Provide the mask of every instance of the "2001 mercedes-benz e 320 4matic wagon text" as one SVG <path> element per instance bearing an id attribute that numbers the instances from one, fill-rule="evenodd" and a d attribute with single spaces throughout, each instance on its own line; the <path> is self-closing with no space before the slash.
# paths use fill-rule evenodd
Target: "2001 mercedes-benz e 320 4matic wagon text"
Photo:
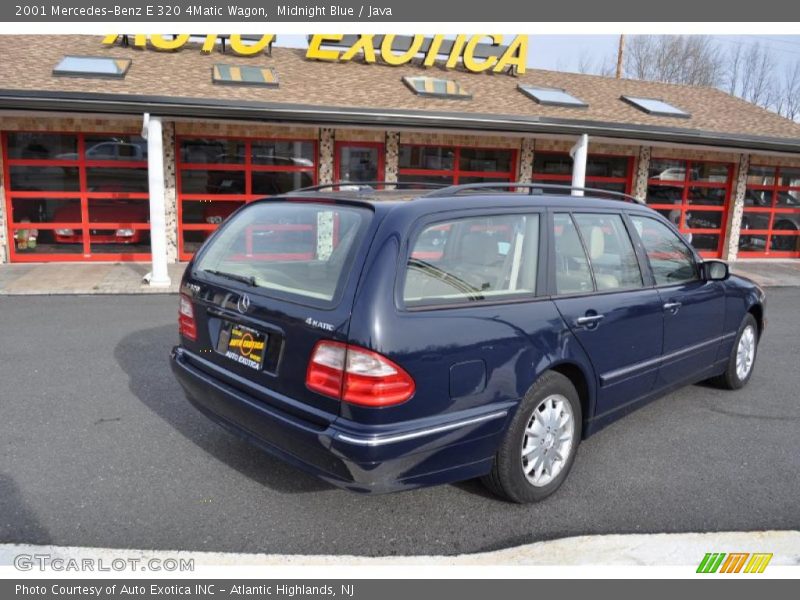
<path id="1" fill-rule="evenodd" d="M 517 502 L 539 501 L 557 489 L 568 474 L 581 440 L 628 412 L 679 387 L 707 379 L 732 390 L 750 380 L 766 321 L 764 292 L 751 281 L 730 274 L 724 261 L 702 260 L 667 219 L 631 198 L 587 189 L 583 198 L 537 184 L 476 184 L 426 191 L 376 190 L 366 185 L 323 187 L 254 202 L 233 213 L 189 263 L 181 287 L 179 325 L 181 341 L 172 354 L 172 368 L 191 402 L 210 418 L 275 455 L 338 486 L 361 492 L 385 492 L 480 477 L 497 494 Z"/>

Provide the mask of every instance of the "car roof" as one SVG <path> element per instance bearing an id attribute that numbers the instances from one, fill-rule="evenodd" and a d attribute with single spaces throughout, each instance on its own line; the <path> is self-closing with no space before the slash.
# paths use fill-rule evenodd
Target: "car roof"
<path id="1" fill-rule="evenodd" d="M 632 200 L 627 201 L 621 198 L 609 199 L 591 195 L 579 196 L 554 193 L 525 193 L 490 191 L 485 188 L 463 193 L 448 194 L 448 189 L 436 190 L 433 196 L 430 190 L 398 189 L 394 190 L 364 189 L 329 191 L 303 191 L 288 193 L 277 198 L 344 202 L 348 204 L 365 205 L 382 212 L 397 209 L 405 206 L 420 214 L 449 210 L 493 207 L 514 208 L 543 208 L 594 209 L 613 210 L 644 209 L 644 212 L 654 212 L 643 204 Z"/>

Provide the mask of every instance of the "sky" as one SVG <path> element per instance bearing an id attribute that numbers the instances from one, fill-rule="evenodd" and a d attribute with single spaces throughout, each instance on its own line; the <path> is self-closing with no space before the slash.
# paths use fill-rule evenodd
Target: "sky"
<path id="1" fill-rule="evenodd" d="M 582 58 L 593 60 L 597 63 L 603 60 L 616 55 L 619 39 L 618 35 L 543 35 L 529 35 L 528 67 L 551 70 L 577 71 Z M 791 36 L 787 35 L 773 36 L 711 35 L 723 49 L 730 50 L 741 44 L 748 45 L 759 43 L 770 48 L 779 66 L 780 71 L 800 60 L 800 36 Z M 306 37 L 298 35 L 278 35 L 277 46 L 306 47 Z"/>

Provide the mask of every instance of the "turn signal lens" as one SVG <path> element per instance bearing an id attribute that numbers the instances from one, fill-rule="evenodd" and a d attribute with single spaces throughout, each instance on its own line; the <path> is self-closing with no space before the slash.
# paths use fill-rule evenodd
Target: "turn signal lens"
<path id="1" fill-rule="evenodd" d="M 179 313 L 179 333 L 185 337 L 195 342 L 197 338 L 197 331 L 192 302 L 188 296 L 181 294 L 180 296 Z"/>
<path id="2" fill-rule="evenodd" d="M 412 397 L 415 391 L 415 384 L 411 376 L 400 367 L 380 354 L 358 347 L 330 341 L 321 341 L 314 347 L 307 371 L 306 384 L 308 388 L 321 394 L 353 404 L 374 407 L 388 406 L 402 403 Z"/>

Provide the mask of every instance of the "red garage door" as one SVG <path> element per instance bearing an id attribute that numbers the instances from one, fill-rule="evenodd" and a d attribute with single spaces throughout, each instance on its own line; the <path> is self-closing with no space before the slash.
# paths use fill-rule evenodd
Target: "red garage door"
<path id="1" fill-rule="evenodd" d="M 6 132 L 2 137 L 10 256 L 12 262 L 140 260 L 150 260 L 147 145 L 139 136 L 128 134 Z"/>

